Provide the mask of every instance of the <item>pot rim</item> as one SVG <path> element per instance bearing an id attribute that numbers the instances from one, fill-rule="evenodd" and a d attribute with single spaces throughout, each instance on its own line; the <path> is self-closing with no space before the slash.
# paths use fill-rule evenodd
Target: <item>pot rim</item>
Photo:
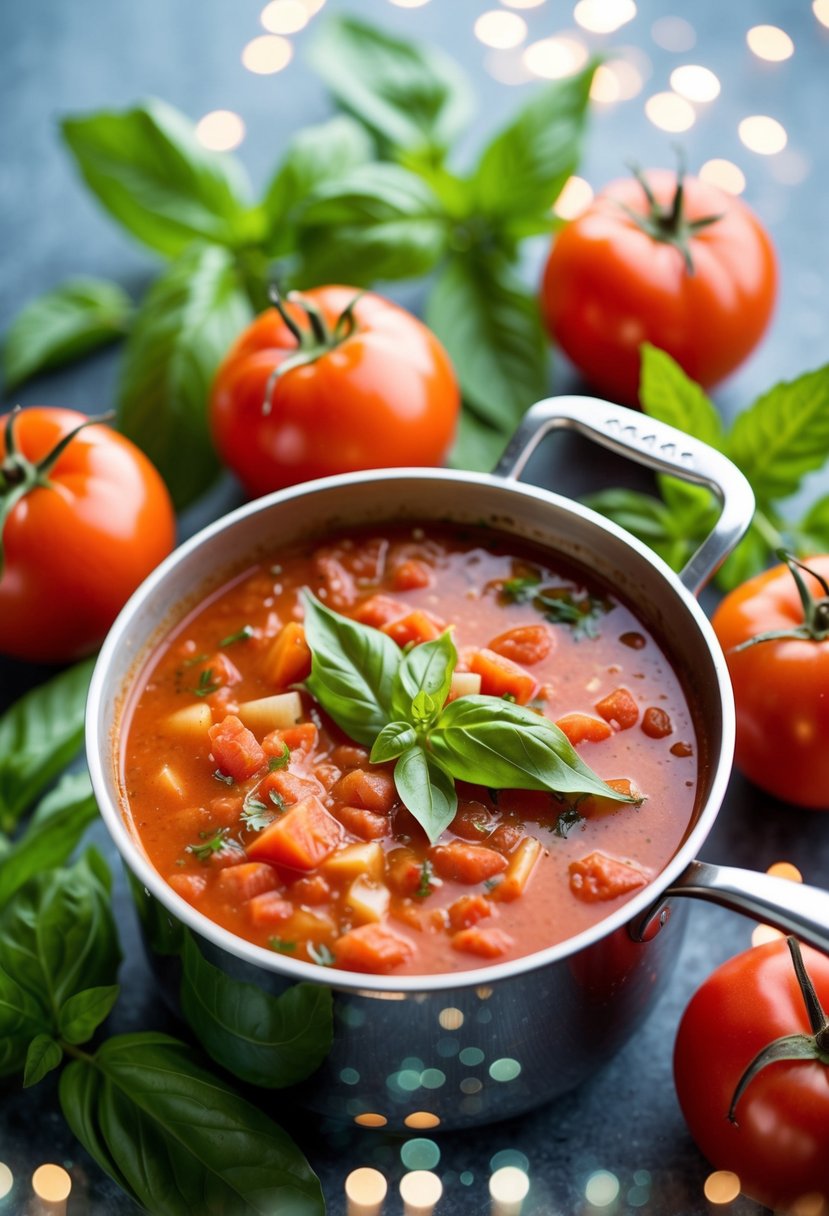
<path id="1" fill-rule="evenodd" d="M 408 994 L 488 986 L 552 964 L 576 954 L 636 920 L 661 897 L 694 858 L 714 824 L 729 782 L 735 742 L 735 717 L 732 691 L 725 660 L 713 630 L 699 603 L 676 574 L 655 552 L 616 524 L 574 500 L 543 488 L 495 475 L 459 470 L 420 467 L 383 469 L 337 475 L 302 483 L 250 501 L 207 525 L 174 550 L 136 589 L 117 617 L 102 646 L 91 679 L 86 708 L 85 738 L 87 759 L 94 792 L 105 827 L 129 870 L 171 915 L 196 934 L 247 963 L 293 980 L 320 983 L 336 989 L 401 1000 Z M 707 646 L 718 683 L 723 718 L 719 758 L 712 776 L 708 796 L 686 838 L 665 867 L 640 891 L 617 910 L 580 933 L 557 944 L 513 960 L 460 971 L 401 976 L 358 973 L 289 959 L 241 938 L 211 920 L 175 892 L 152 865 L 127 825 L 127 811 L 110 798 L 105 768 L 113 763 L 113 746 L 118 737 L 117 722 L 100 732 L 101 707 L 109 688 L 110 667 L 141 608 L 179 563 L 217 536 L 277 504 L 341 488 L 380 481 L 396 482 L 406 480 L 466 483 L 537 500 L 589 523 L 619 540 L 656 570 L 693 618 Z"/>

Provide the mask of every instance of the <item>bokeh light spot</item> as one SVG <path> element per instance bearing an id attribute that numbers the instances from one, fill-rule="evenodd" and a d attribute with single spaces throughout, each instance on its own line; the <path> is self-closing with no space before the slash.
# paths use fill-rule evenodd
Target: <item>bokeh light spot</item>
<path id="1" fill-rule="evenodd" d="M 745 118 L 739 123 L 738 131 L 741 142 L 750 150 L 763 155 L 773 155 L 783 150 L 786 146 L 788 140 L 787 133 L 782 124 L 772 117 L 763 115 L 756 115 Z"/>
<path id="2" fill-rule="evenodd" d="M 690 50 L 696 45 L 697 37 L 694 28 L 686 19 L 676 16 L 665 16 L 657 19 L 651 27 L 651 36 L 655 44 L 670 52 L 679 53 Z"/>
<path id="3" fill-rule="evenodd" d="M 573 13 L 575 21 L 583 28 L 592 33 L 605 34 L 614 32 L 636 16 L 637 10 L 634 0 L 578 0 Z"/>
<path id="4" fill-rule="evenodd" d="M 514 1080 L 521 1074 L 521 1065 L 517 1060 L 507 1057 L 494 1061 L 490 1066 L 489 1073 L 493 1080 L 504 1083 Z"/>
<path id="5" fill-rule="evenodd" d="M 618 1178 L 608 1170 L 599 1170 L 591 1174 L 585 1186 L 585 1198 L 592 1206 L 600 1208 L 612 1206 L 619 1196 L 620 1186 Z"/>
<path id="6" fill-rule="evenodd" d="M 464 1022 L 464 1015 L 461 1010 L 453 1007 L 447 1007 L 440 1011 L 438 1018 L 439 1023 L 444 1030 L 456 1030 L 462 1027 Z"/>
<path id="7" fill-rule="evenodd" d="M 459 1057 L 460 1061 L 466 1066 L 473 1067 L 483 1062 L 485 1057 L 483 1051 L 476 1047 L 468 1047 L 461 1050 Z"/>
<path id="8" fill-rule="evenodd" d="M 746 186 L 745 175 L 737 165 L 730 161 L 720 158 L 714 158 L 704 163 L 700 169 L 698 175 L 700 179 L 729 193 L 736 195 L 742 194 Z"/>
<path id="9" fill-rule="evenodd" d="M 663 130 L 676 133 L 690 129 L 695 121 L 695 113 L 688 101 L 672 92 L 661 92 L 651 96 L 646 102 L 645 107 L 646 115 L 654 125 Z"/>
<path id="10" fill-rule="evenodd" d="M 290 63 L 293 53 L 292 44 L 283 36 L 266 34 L 255 38 L 246 44 L 242 53 L 242 62 L 245 68 L 255 74 L 263 75 L 276 73 L 283 69 Z"/>
<path id="11" fill-rule="evenodd" d="M 784 30 L 772 25 L 758 25 L 748 30 L 746 40 L 750 49 L 757 57 L 770 62 L 781 62 L 790 58 L 794 52 L 794 44 L 791 38 Z"/>
<path id="12" fill-rule="evenodd" d="M 262 11 L 260 18 L 262 26 L 272 34 L 286 35 L 298 32 L 306 26 L 311 15 L 307 7 L 299 0 L 272 0 Z"/>
<path id="13" fill-rule="evenodd" d="M 722 1205 L 731 1203 L 737 1198 L 740 1192 L 740 1180 L 737 1174 L 730 1171 L 722 1170 L 714 1172 L 707 1177 L 703 1188 L 705 1197 L 709 1202 Z"/>
<path id="14" fill-rule="evenodd" d="M 370 1112 L 365 1112 L 354 1117 L 354 1122 L 363 1127 L 378 1128 L 386 1126 L 388 1122 L 388 1118 L 378 1113 Z"/>
<path id="15" fill-rule="evenodd" d="M 419 1130 L 425 1130 L 435 1128 L 439 1125 L 441 1121 L 439 1117 L 431 1112 L 423 1111 L 416 1111 L 406 1116 L 404 1123 L 408 1128 Z"/>
<path id="16" fill-rule="evenodd" d="M 502 10 L 490 10 L 480 15 L 474 23 L 474 34 L 484 45 L 497 49 L 511 49 L 521 44 L 527 36 L 527 26 L 525 20 L 516 13 L 506 12 Z"/>
<path id="17" fill-rule="evenodd" d="M 13 1188 L 14 1180 L 12 1172 L 7 1164 L 0 1162 L 0 1199 L 5 1198 Z"/>
<path id="18" fill-rule="evenodd" d="M 228 151 L 240 146 L 245 136 L 245 125 L 241 117 L 234 112 L 226 110 L 216 110 L 206 114 L 197 122 L 195 130 L 196 137 L 203 147 L 217 151 Z"/>
<path id="19" fill-rule="evenodd" d="M 829 0 L 813 0 L 812 8 L 815 16 L 820 23 L 829 28 Z"/>
<path id="20" fill-rule="evenodd" d="M 674 91 L 689 101 L 702 103 L 712 101 L 720 94 L 721 86 L 718 77 L 709 69 L 700 65 L 690 64 L 675 68 L 671 74 L 670 82 Z"/>
<path id="21" fill-rule="evenodd" d="M 516 1166 L 508 1165 L 496 1170 L 491 1176 L 489 1182 L 489 1193 L 494 1203 L 506 1205 L 518 1205 L 525 1199 L 529 1191 L 529 1180 L 525 1172 Z"/>
<path id="22" fill-rule="evenodd" d="M 423 1071 L 420 1078 L 420 1082 L 423 1087 L 427 1089 L 434 1090 L 443 1086 L 446 1081 L 446 1076 L 444 1072 L 439 1069 L 433 1068 L 428 1068 Z"/>
<path id="23" fill-rule="evenodd" d="M 799 869 L 792 863 L 785 861 L 780 861 L 773 864 L 768 868 L 767 873 L 772 876 L 781 878 L 798 883 L 803 883 L 803 877 Z"/>
<path id="24" fill-rule="evenodd" d="M 594 196 L 593 189 L 585 179 L 577 176 L 571 176 L 565 184 L 554 206 L 554 212 L 560 218 L 566 220 L 572 220 L 582 213 L 592 201 Z"/>
<path id="25" fill-rule="evenodd" d="M 416 1211 L 419 1207 L 428 1211 L 437 1204 L 442 1194 L 442 1183 L 437 1175 L 428 1171 L 418 1170 L 405 1174 L 400 1183 L 400 1195 L 404 1203 Z"/>
<path id="26" fill-rule="evenodd" d="M 38 1199 L 46 1203 L 59 1203 L 68 1199 L 72 1188 L 72 1180 L 68 1172 L 60 1166 L 55 1164 L 43 1164 L 34 1171 L 32 1178 L 32 1187 Z"/>
<path id="27" fill-rule="evenodd" d="M 350 1203 L 367 1207 L 380 1205 L 385 1200 L 388 1188 L 384 1175 L 378 1170 L 368 1167 L 361 1167 L 351 1172 L 345 1180 L 345 1193 Z"/>
<path id="28" fill-rule="evenodd" d="M 542 39 L 529 45 L 524 52 L 523 57 L 524 64 L 536 76 L 543 79 L 556 79 L 563 78 L 576 72 L 588 61 L 588 51 L 585 45 L 573 38 L 559 36 Z"/>
<path id="29" fill-rule="evenodd" d="M 401 1147 L 400 1156 L 402 1164 L 409 1170 L 432 1170 L 439 1164 L 441 1155 L 438 1145 L 432 1140 L 425 1138 L 407 1140 Z"/>
<path id="30" fill-rule="evenodd" d="M 494 1154 L 490 1160 L 490 1168 L 493 1171 L 510 1166 L 517 1168 L 525 1173 L 529 1173 L 529 1161 L 525 1154 L 515 1149 L 501 1150 Z"/>

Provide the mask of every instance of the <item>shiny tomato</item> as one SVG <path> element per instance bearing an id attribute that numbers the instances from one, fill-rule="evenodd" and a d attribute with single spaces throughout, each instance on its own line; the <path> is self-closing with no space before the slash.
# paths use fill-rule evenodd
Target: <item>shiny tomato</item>
<path id="1" fill-rule="evenodd" d="M 175 522 L 171 501 L 163 481 L 149 461 L 132 443 L 104 425 L 87 425 L 83 415 L 63 408 L 33 407 L 0 420 L 0 515 L 4 561 L 0 578 L 0 652 L 33 662 L 70 662 L 96 648 L 132 591 L 174 546 Z M 77 430 L 64 448 L 58 446 Z"/>
<path id="2" fill-rule="evenodd" d="M 829 555 L 811 557 L 804 564 L 826 583 L 795 567 L 799 583 L 785 563 L 750 579 L 726 596 L 713 616 L 712 624 L 724 650 L 734 690 L 737 718 L 736 765 L 753 783 L 782 800 L 809 807 L 829 809 Z M 778 636 L 743 645 L 770 632 Z"/>
<path id="3" fill-rule="evenodd" d="M 829 1197 L 829 1058 L 819 1039 L 828 1033 L 811 1022 L 786 942 L 778 940 L 742 953 L 718 968 L 699 988 L 684 1013 L 677 1035 L 674 1058 L 674 1077 L 680 1105 L 695 1142 L 714 1167 L 736 1172 L 744 1193 L 778 1211 L 790 1211 L 797 1200 L 811 1197 L 810 1211 L 824 1211 Z M 804 1050 L 803 1039 L 811 1042 L 812 1056 L 779 1059 L 753 1074 L 731 1110 L 737 1087 L 753 1060 L 773 1042 L 796 1035 L 801 1043 L 775 1046 L 781 1052 Z M 829 958 L 809 947 L 802 947 L 803 961 L 820 1003 L 829 1008 Z"/>
<path id="4" fill-rule="evenodd" d="M 379 296 L 339 285 L 313 289 L 261 314 L 236 342 L 219 368 L 213 387 L 210 414 L 214 441 L 222 461 L 236 473 L 251 496 L 326 475 L 390 466 L 440 464 L 453 440 L 459 409 L 459 393 L 450 360 L 435 336 L 411 314 Z"/>
<path id="5" fill-rule="evenodd" d="M 652 170 L 646 174 L 609 184 L 580 216 L 567 225 L 555 238 L 542 279 L 542 309 L 551 335 L 592 385 L 610 398 L 633 405 L 637 402 L 641 343 L 648 342 L 668 352 L 695 381 L 710 387 L 737 368 L 759 341 L 771 318 L 776 292 L 776 262 L 772 242 L 757 217 L 739 199 L 693 177 L 680 178 L 682 190 L 677 201 L 677 173 Z"/>

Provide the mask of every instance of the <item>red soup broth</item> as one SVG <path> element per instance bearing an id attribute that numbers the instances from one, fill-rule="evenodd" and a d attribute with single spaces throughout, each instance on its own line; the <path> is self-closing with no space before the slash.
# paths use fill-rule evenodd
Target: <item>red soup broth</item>
<path id="1" fill-rule="evenodd" d="M 232 579 L 189 614 L 154 653 L 141 674 L 125 720 L 122 777 L 132 825 L 151 862 L 174 890 L 208 918 L 241 937 L 290 957 L 355 971 L 412 974 L 461 971 L 530 954 L 577 934 L 610 914 L 661 871 L 681 844 L 694 817 L 699 757 L 693 717 L 680 680 L 657 641 L 615 593 L 547 553 L 487 528 L 393 526 L 281 551 Z M 460 657 L 453 693 L 481 692 L 518 700 L 558 724 L 598 776 L 643 799 L 637 804 L 525 791 L 497 791 L 458 782 L 458 815 L 434 847 L 396 795 L 392 764 L 370 765 L 367 749 L 346 738 L 302 687 L 311 665 L 301 623 L 303 586 L 334 610 L 387 632 L 404 649 L 451 629 Z M 284 703 L 264 700 L 295 688 L 293 710 L 283 722 Z"/>

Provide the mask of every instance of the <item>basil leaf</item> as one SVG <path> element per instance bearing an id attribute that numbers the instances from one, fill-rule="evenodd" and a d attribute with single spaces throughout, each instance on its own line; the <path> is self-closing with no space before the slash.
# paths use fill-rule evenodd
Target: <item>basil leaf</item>
<path id="1" fill-rule="evenodd" d="M 748 579 L 762 572 L 768 564 L 771 551 L 767 541 L 753 523 L 746 535 L 715 576 L 716 585 L 724 592 L 730 592 Z"/>
<path id="2" fill-rule="evenodd" d="M 471 95 L 465 79 L 454 61 L 435 48 L 425 48 L 408 41 L 399 40 L 370 25 L 348 16 L 326 22 L 312 49 L 312 63 L 340 105 L 358 117 L 375 135 L 381 143 L 391 149 L 444 151 L 466 124 L 471 114 Z"/>
<path id="3" fill-rule="evenodd" d="M 363 127 L 345 115 L 340 115 L 325 123 L 304 128 L 293 137 L 281 162 L 265 193 L 263 206 L 269 225 L 264 247 L 271 257 L 292 251 L 294 228 L 298 213 L 314 190 L 329 181 L 339 180 L 351 169 L 371 159 L 373 150 L 370 138 Z"/>
<path id="4" fill-rule="evenodd" d="M 0 717 L 0 830 L 7 832 L 12 830 L 22 814 L 37 796 L 74 757 L 82 742 L 85 701 L 94 661 L 90 659 L 69 668 L 23 696 Z"/>
<path id="5" fill-rule="evenodd" d="M 140 1204 L 156 1216 L 187 1216 L 208 1210 L 228 1216 L 323 1216 L 324 1204 L 318 1180 L 291 1139 L 264 1114 L 195 1062 L 185 1044 L 163 1034 L 146 1033 L 117 1036 L 106 1041 L 91 1061 L 72 1061 L 61 1075 L 59 1093 L 62 1110 L 70 1128 L 102 1168 Z"/>
<path id="6" fill-rule="evenodd" d="M 27 304 L 17 316 L 8 330 L 3 347 L 3 371 L 6 389 L 11 390 L 35 374 L 58 367 L 123 336 L 127 330 L 132 308 L 130 299 L 117 284 L 91 278 L 78 278 L 67 282 Z"/>
<path id="7" fill-rule="evenodd" d="M 525 290 L 506 258 L 496 254 L 486 257 L 472 253 L 453 257 L 443 269 L 429 297 L 426 310 L 426 321 L 445 345 L 458 374 L 465 402 L 504 438 L 511 433 L 527 408 L 548 393 L 548 343 L 544 334 L 536 298 Z"/>
<path id="8" fill-rule="evenodd" d="M 648 343 L 641 345 L 641 369 L 639 395 L 644 410 L 649 416 L 694 436 L 721 451 L 725 450 L 725 436 L 721 418 L 715 406 L 701 386 L 687 376 L 681 367 L 670 355 Z"/>
<path id="9" fill-rule="evenodd" d="M 373 764 L 384 763 L 397 758 L 406 750 L 417 743 L 417 735 L 414 729 L 407 721 L 395 721 L 384 726 L 373 745 L 369 761 Z"/>
<path id="10" fill-rule="evenodd" d="M 400 660 L 400 650 L 390 637 L 377 630 L 348 619 L 328 609 L 306 591 L 303 595 L 306 639 L 312 653 L 312 671 L 305 683 L 309 691 L 344 732 L 359 743 L 370 746 L 391 717 L 392 681 Z"/>
<path id="11" fill-rule="evenodd" d="M 22 836 L 0 855 L 0 908 L 6 905 L 16 891 L 34 876 L 68 860 L 90 823 L 97 818 L 97 805 L 93 796 L 88 774 L 84 772 L 65 775 L 60 782 L 38 805 Z"/>
<path id="12" fill-rule="evenodd" d="M 61 1039 L 71 1044 L 83 1044 L 89 1041 L 98 1027 L 109 1015 L 118 997 L 120 989 L 118 985 L 106 985 L 82 990 L 69 998 L 60 1010 L 59 1019 L 59 1030 Z"/>
<path id="13" fill-rule="evenodd" d="M 473 178 L 473 186 L 480 210 L 497 221 L 499 230 L 515 238 L 551 230 L 554 221 L 552 207 L 563 187 L 578 165 L 591 84 L 597 63 L 594 59 L 582 72 L 540 89 L 516 118 L 497 134 L 483 152 Z"/>
<path id="14" fill-rule="evenodd" d="M 9 975 L 0 969 L 0 1078 L 19 1071 L 24 1067 L 29 1046 L 34 1039 L 54 1029 L 53 1021 L 43 1002 L 35 998 Z"/>
<path id="15" fill-rule="evenodd" d="M 429 737 L 430 746 L 436 758 L 449 774 L 458 779 L 495 788 L 548 790 L 559 793 L 592 793 L 624 802 L 632 800 L 613 791 L 583 762 L 565 736 L 553 723 L 525 707 L 488 696 L 473 695 L 459 698 L 446 706 Z"/>
<path id="16" fill-rule="evenodd" d="M 598 512 L 625 529 L 648 545 L 675 570 L 681 569 L 697 546 L 696 536 L 685 529 L 681 518 L 674 514 L 665 503 L 651 495 L 632 490 L 613 488 L 582 498 L 584 505 Z"/>
<path id="17" fill-rule="evenodd" d="M 91 852 L 70 868 L 46 871 L 28 882 L 0 913 L 0 969 L 46 1009 L 56 1028 L 62 1008 L 72 996 L 89 988 L 113 984 L 121 956 L 107 886 L 102 885 L 98 872 L 100 864 Z"/>
<path id="18" fill-rule="evenodd" d="M 450 632 L 446 631 L 437 639 L 414 646 L 400 661 L 393 685 L 392 696 L 392 710 L 396 717 L 411 720 L 412 704 L 421 692 L 431 696 L 439 712 L 449 693 L 453 672 L 458 660 L 457 652 Z"/>
<path id="19" fill-rule="evenodd" d="M 484 471 L 490 471 L 495 467 L 505 448 L 508 437 L 506 431 L 494 429 L 476 416 L 471 407 L 461 411 L 456 441 L 449 457 L 449 464 L 456 468 Z"/>
<path id="20" fill-rule="evenodd" d="M 248 182 L 240 165 L 230 155 L 207 150 L 197 140 L 192 123 L 174 107 L 155 99 L 122 113 L 102 111 L 81 117 L 63 119 L 62 134 L 88 186 L 106 210 L 138 239 L 167 257 L 177 257 L 197 237 L 237 247 L 258 236 L 248 208 Z"/>
<path id="21" fill-rule="evenodd" d="M 333 1040 L 333 999 L 330 989 L 320 984 L 298 983 L 276 998 L 258 987 L 232 979 L 205 959 L 189 933 L 184 941 L 181 1004 L 185 1018 L 204 1049 L 218 1063 L 243 1081 L 267 1088 L 280 1088 L 296 1084 L 310 1076 L 323 1062 L 331 1048 Z"/>
<path id="22" fill-rule="evenodd" d="M 63 1049 L 55 1039 L 48 1035 L 43 1034 L 37 1036 L 29 1045 L 26 1057 L 23 1082 L 23 1088 L 28 1088 L 36 1084 L 51 1071 L 59 1066 L 63 1058 Z"/>
<path id="23" fill-rule="evenodd" d="M 153 284 L 140 308 L 126 347 L 118 400 L 118 428 L 144 450 L 165 479 L 177 507 L 183 507 L 210 485 L 220 469 L 207 427 L 207 403 L 215 371 L 234 338 L 250 320 L 252 310 L 240 284 L 231 253 L 217 246 L 199 245 L 192 247 Z"/>
<path id="24" fill-rule="evenodd" d="M 760 504 L 788 497 L 796 493 L 805 475 L 822 467 L 829 456 L 829 365 L 800 376 L 796 381 L 779 383 L 738 416 L 730 432 L 727 452 L 750 481 Z"/>
<path id="25" fill-rule="evenodd" d="M 793 536 L 798 555 L 805 556 L 819 552 L 829 550 L 829 495 L 824 495 L 813 503 L 800 522 L 793 528 L 789 529 Z"/>
<path id="26" fill-rule="evenodd" d="M 395 786 L 403 803 L 424 829 L 431 843 L 435 843 L 454 818 L 457 811 L 457 796 L 452 779 L 420 746 L 413 746 L 403 753 L 395 766 L 394 773 Z"/>
<path id="27" fill-rule="evenodd" d="M 320 188 L 303 209 L 298 222 L 297 241 L 300 264 L 297 276 L 305 286 L 331 282 L 344 282 L 358 286 L 381 280 L 393 280 L 422 275 L 433 269 L 447 247 L 448 229 L 439 200 L 418 176 L 399 165 L 373 163 L 356 168 L 336 182 Z"/>

